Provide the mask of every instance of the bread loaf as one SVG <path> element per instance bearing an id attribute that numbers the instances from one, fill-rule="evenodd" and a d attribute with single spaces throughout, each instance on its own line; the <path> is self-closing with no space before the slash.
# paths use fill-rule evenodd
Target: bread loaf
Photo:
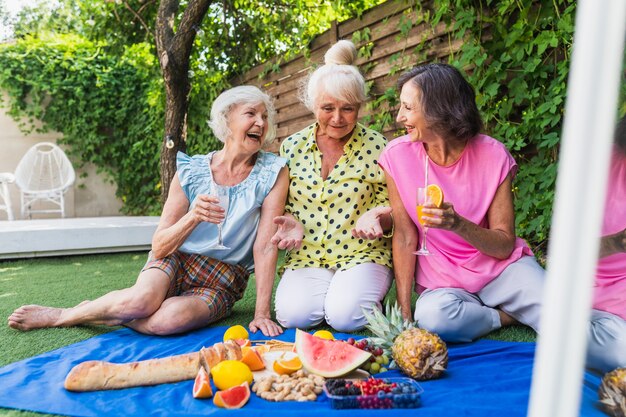
<path id="1" fill-rule="evenodd" d="M 211 347 L 202 349 L 198 352 L 194 352 L 185 354 L 162 358 L 119 364 L 101 361 L 89 361 L 76 365 L 67 375 L 64 386 L 68 391 L 90 391 L 116 389 L 176 382 L 195 378 L 201 365 L 209 372 L 211 367 L 226 359 L 240 360 L 242 356 L 241 349 L 237 343 L 230 341 L 223 343 L 217 343 Z"/>

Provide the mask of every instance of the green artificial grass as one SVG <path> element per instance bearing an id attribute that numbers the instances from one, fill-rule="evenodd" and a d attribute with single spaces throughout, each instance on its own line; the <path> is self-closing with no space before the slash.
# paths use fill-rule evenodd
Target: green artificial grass
<path id="1" fill-rule="evenodd" d="M 6 324 L 6 320 L 13 310 L 24 304 L 37 304 L 61 307 L 70 307 L 88 299 L 93 299 L 107 292 L 132 285 L 146 260 L 147 253 L 132 253 L 45 258 L 0 262 L 0 317 L 5 321 L 0 327 L 0 366 L 30 357 L 120 328 L 118 327 L 97 326 L 65 328 L 43 329 L 24 332 L 9 328 Z M 255 302 L 255 282 L 252 276 L 243 298 L 235 306 L 231 315 L 217 324 L 224 325 L 240 324 L 247 326 L 253 317 Z M 536 335 L 532 330 L 524 326 L 512 326 L 492 333 L 486 338 L 509 341 L 535 341 Z M 0 409 L 0 415 L 26 417 L 42 416 L 42 414 L 4 409 Z M 395 300 L 395 285 L 385 299 Z M 371 334 L 366 330 L 356 333 L 367 336 Z M 327 326 L 321 325 L 320 329 L 332 330 Z"/>

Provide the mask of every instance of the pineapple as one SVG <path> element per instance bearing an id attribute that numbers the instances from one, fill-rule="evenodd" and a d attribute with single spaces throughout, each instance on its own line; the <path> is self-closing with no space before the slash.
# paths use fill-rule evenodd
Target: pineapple
<path id="1" fill-rule="evenodd" d="M 626 417 L 626 368 L 618 368 L 604 375 L 598 393 L 602 407 L 610 416 L 617 417 Z"/>
<path id="2" fill-rule="evenodd" d="M 377 336 L 369 339 L 376 345 L 382 347 L 386 353 L 390 353 L 395 362 L 402 372 L 414 379 L 425 380 L 437 378 L 445 371 L 448 363 L 448 351 L 446 345 L 439 336 L 426 330 L 417 328 L 414 323 L 403 319 L 397 303 L 392 307 L 387 302 L 385 315 L 378 308 L 374 308 L 371 313 L 364 309 L 364 313 L 369 325 L 365 326 Z"/>

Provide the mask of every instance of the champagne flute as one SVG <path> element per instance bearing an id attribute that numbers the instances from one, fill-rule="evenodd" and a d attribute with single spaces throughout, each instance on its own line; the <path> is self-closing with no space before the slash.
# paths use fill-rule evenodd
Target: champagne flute
<path id="1" fill-rule="evenodd" d="M 224 209 L 224 213 L 226 217 L 228 211 L 229 205 L 229 188 L 227 187 L 221 186 L 213 181 L 211 185 L 211 195 L 219 200 L 219 205 Z M 225 218 L 217 225 L 218 229 L 218 243 L 210 248 L 217 249 L 231 249 L 223 244 L 222 231 L 223 223 L 225 220 Z"/>
<path id="2" fill-rule="evenodd" d="M 418 221 L 423 227 L 423 236 L 421 242 L 420 249 L 412 254 L 426 256 L 432 253 L 427 249 L 426 244 L 426 239 L 428 228 L 424 226 L 424 222 L 422 212 L 424 205 L 428 204 L 432 204 L 429 193 L 427 193 L 427 187 L 417 187 L 416 204 L 416 209 Z"/>

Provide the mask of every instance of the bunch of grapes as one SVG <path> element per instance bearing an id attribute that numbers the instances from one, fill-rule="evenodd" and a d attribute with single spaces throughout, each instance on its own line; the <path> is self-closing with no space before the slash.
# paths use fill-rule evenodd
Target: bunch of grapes
<path id="1" fill-rule="evenodd" d="M 369 360 L 359 367 L 373 375 L 378 373 L 387 371 L 390 360 L 381 347 L 376 346 L 366 339 L 362 339 L 357 341 L 353 337 L 346 340 L 347 343 L 372 354 Z"/>

